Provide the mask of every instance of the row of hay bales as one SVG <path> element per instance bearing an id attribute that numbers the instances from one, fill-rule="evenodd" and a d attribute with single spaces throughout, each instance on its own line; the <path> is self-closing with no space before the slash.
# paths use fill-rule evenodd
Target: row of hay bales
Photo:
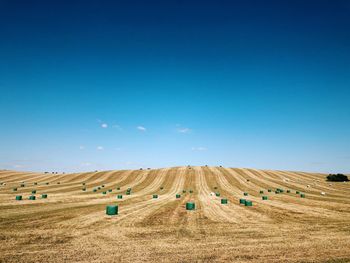
<path id="1" fill-rule="evenodd" d="M 106 207 L 106 215 L 112 216 L 113 215 L 118 215 L 119 211 L 119 206 L 117 205 L 109 205 L 107 206 Z M 186 205 L 186 210 L 195 210 L 195 203 L 193 202 L 187 202 Z M 154 199 L 158 199 L 159 197 L 159 195 L 157 194 L 153 194 L 152 197 Z M 180 194 L 176 194 L 176 199 L 182 198 Z M 117 195 L 118 200 L 123 198 L 122 195 Z M 127 192 L 131 192 L 131 188 L 129 188 L 128 187 Z M 189 193 L 193 193 L 193 190 L 189 190 Z M 160 190 L 163 190 L 164 188 L 165 187 L 160 187 Z M 183 193 L 186 193 L 186 190 L 183 190 Z"/>
<path id="2" fill-rule="evenodd" d="M 23 200 L 23 196 L 21 195 L 17 195 L 15 198 L 15 200 L 19 201 L 22 200 Z M 36 196 L 34 195 L 30 195 L 28 198 L 28 200 L 36 200 Z M 42 194 L 41 197 L 43 199 L 45 199 L 49 196 L 46 194 Z"/>

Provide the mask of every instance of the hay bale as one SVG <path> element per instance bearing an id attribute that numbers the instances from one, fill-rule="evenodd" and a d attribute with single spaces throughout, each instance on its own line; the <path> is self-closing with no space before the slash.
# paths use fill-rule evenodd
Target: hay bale
<path id="1" fill-rule="evenodd" d="M 221 200 L 221 204 L 228 204 L 228 199 L 224 198 L 222 199 Z"/>
<path id="2" fill-rule="evenodd" d="M 32 195 L 31 197 L 30 195 L 28 199 L 31 200 L 35 200 L 36 198 L 36 197 Z"/>
<path id="3" fill-rule="evenodd" d="M 86 191 L 86 188 L 83 188 L 82 191 Z M 94 190 L 95 190 L 95 189 L 94 188 Z"/>
<path id="4" fill-rule="evenodd" d="M 15 199 L 18 200 L 22 200 L 22 196 L 21 195 L 17 195 Z"/>
<path id="5" fill-rule="evenodd" d="M 180 194 L 176 194 L 176 198 L 178 199 L 182 197 L 181 196 Z"/>
<path id="6" fill-rule="evenodd" d="M 42 194 L 41 198 L 42 197 L 44 199 L 45 199 L 49 196 L 46 194 Z"/>
<path id="7" fill-rule="evenodd" d="M 13 191 L 16 192 L 17 190 L 17 188 L 13 188 Z"/>
<path id="8" fill-rule="evenodd" d="M 120 190 L 120 187 L 117 187 L 116 190 Z"/>
<path id="9" fill-rule="evenodd" d="M 246 192 L 244 192 L 244 196 L 248 196 L 248 193 Z"/>
<path id="10" fill-rule="evenodd" d="M 217 192 L 214 194 L 218 197 L 220 197 L 220 193 L 218 192 Z"/>
<path id="11" fill-rule="evenodd" d="M 262 194 L 265 192 L 262 190 L 261 189 L 259 193 Z"/>
<path id="12" fill-rule="evenodd" d="M 117 195 L 117 199 L 122 199 L 124 197 L 121 195 Z"/>
<path id="13" fill-rule="evenodd" d="M 266 196 L 262 196 L 262 200 L 268 200 L 268 197 Z"/>
<path id="14" fill-rule="evenodd" d="M 305 198 L 305 194 L 301 193 L 300 196 L 301 198 Z"/>
<path id="15" fill-rule="evenodd" d="M 193 190 L 189 190 L 189 193 L 193 193 Z"/>
<path id="16" fill-rule="evenodd" d="M 245 206 L 252 206 L 253 205 L 252 201 L 248 200 L 245 201 Z"/>
<path id="17" fill-rule="evenodd" d="M 108 192 L 112 192 L 112 189 L 109 189 Z"/>
<path id="18" fill-rule="evenodd" d="M 157 199 L 158 197 L 158 195 L 157 194 L 153 194 L 153 199 Z"/>
<path id="19" fill-rule="evenodd" d="M 186 210 L 195 210 L 195 203 L 193 202 L 187 202 L 186 205 Z"/>
<path id="20" fill-rule="evenodd" d="M 246 200 L 244 199 L 239 199 L 239 203 L 241 204 L 245 204 Z"/>
<path id="21" fill-rule="evenodd" d="M 34 190 L 33 189 L 32 194 L 36 194 L 36 190 Z"/>
<path id="22" fill-rule="evenodd" d="M 109 215 L 118 215 L 118 206 L 116 205 L 109 205 L 107 206 L 106 207 L 106 214 Z"/>
<path id="23" fill-rule="evenodd" d="M 105 195 L 108 193 L 105 191 L 103 191 L 102 194 Z"/>

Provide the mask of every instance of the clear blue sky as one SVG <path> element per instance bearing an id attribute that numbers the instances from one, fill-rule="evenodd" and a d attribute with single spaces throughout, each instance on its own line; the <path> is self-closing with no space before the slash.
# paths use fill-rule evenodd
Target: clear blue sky
<path id="1" fill-rule="evenodd" d="M 226 166 L 326 172 L 350 172 L 350 2 L 316 0 L 302 1 L 51 1 L 0 0 L 0 169 L 47 171 L 78 171 L 186 165 L 222 165 Z"/>

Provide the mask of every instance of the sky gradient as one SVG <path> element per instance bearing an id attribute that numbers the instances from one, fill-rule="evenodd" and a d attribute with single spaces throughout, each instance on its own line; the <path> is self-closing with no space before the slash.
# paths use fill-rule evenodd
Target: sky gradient
<path id="1" fill-rule="evenodd" d="M 344 1 L 158 1 L 0 1 L 0 169 L 65 172 L 150 167 L 163 167 L 185 165 L 220 165 L 224 166 L 322 172 L 350 173 L 350 1 Z"/>

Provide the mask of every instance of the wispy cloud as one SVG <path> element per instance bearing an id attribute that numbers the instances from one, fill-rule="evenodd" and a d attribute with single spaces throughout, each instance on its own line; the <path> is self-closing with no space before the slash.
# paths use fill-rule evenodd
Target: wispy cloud
<path id="1" fill-rule="evenodd" d="M 103 146 L 99 146 L 98 145 L 97 150 L 101 150 L 99 151 L 104 150 L 104 147 Z"/>
<path id="2" fill-rule="evenodd" d="M 189 128 L 179 128 L 178 127 L 177 132 L 186 134 L 191 132 L 192 130 Z"/>
<path id="3" fill-rule="evenodd" d="M 106 123 L 102 123 L 101 126 L 103 128 L 108 128 L 108 124 Z"/>
<path id="4" fill-rule="evenodd" d="M 205 147 L 192 147 L 192 149 L 191 147 L 192 151 L 205 151 L 208 149 Z"/>
<path id="5" fill-rule="evenodd" d="M 81 163 L 81 166 L 87 167 L 85 166 L 89 166 L 93 165 L 89 162 L 83 162 L 85 163 Z"/>
<path id="6" fill-rule="evenodd" d="M 82 145 L 80 146 L 79 147 L 80 150 L 84 150 L 85 148 L 86 147 Z"/>
<path id="7" fill-rule="evenodd" d="M 144 131 L 142 132 L 146 131 L 146 128 L 142 126 L 138 126 L 137 129 L 140 131 Z"/>
<path id="8" fill-rule="evenodd" d="M 122 130 L 121 126 L 116 124 L 115 123 L 112 127 L 115 129 Z"/>

